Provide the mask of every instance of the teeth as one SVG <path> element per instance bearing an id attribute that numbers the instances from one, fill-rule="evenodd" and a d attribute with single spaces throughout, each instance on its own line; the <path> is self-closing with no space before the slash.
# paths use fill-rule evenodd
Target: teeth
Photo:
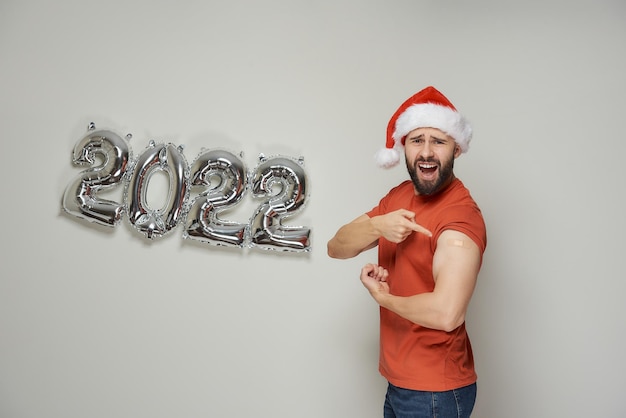
<path id="1" fill-rule="evenodd" d="M 420 164 L 419 166 L 422 168 L 428 169 L 433 168 L 434 168 L 437 166 L 433 164 Z"/>

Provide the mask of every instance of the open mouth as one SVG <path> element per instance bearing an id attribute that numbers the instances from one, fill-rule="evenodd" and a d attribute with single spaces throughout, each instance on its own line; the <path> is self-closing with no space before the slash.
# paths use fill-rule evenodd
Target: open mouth
<path id="1" fill-rule="evenodd" d="M 424 177 L 429 178 L 434 177 L 436 174 L 438 168 L 438 164 L 432 163 L 422 162 L 417 165 L 420 172 Z"/>

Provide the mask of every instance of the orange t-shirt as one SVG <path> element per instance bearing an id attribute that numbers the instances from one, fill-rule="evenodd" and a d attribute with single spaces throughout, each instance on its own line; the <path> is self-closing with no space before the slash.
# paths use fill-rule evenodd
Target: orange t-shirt
<path id="1" fill-rule="evenodd" d="M 415 212 L 417 223 L 433 232 L 432 238 L 415 232 L 401 243 L 395 244 L 383 238 L 379 239 L 378 248 L 379 258 L 378 263 L 389 270 L 388 282 L 391 294 L 399 296 L 408 296 L 433 291 L 435 284 L 432 272 L 432 262 L 438 237 L 445 230 L 457 230 L 467 235 L 479 246 L 482 255 L 486 247 L 486 228 L 480 210 L 461 181 L 456 179 L 442 191 L 432 196 L 416 195 L 412 182 L 407 180 L 394 188 L 367 214 L 371 217 L 391 212 L 401 208 Z M 444 391 L 458 388 L 474 383 L 477 379 L 470 341 L 464 324 L 451 332 L 430 329 L 416 324 L 382 307 L 380 311 L 380 373 L 393 385 L 408 389 L 430 391 Z"/>

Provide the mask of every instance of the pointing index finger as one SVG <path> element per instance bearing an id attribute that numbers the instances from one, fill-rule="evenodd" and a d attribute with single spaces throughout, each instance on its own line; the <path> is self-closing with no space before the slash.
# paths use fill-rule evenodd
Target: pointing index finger
<path id="1" fill-rule="evenodd" d="M 412 229 L 416 232 L 421 233 L 429 237 L 432 237 L 432 233 L 431 231 L 416 223 L 414 223 L 412 227 Z"/>

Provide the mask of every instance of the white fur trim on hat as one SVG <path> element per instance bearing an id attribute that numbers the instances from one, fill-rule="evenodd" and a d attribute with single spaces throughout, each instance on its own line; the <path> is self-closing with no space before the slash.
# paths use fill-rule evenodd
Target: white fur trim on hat
<path id="1" fill-rule="evenodd" d="M 393 137 L 396 147 L 401 144 L 401 140 L 409 133 L 415 129 L 428 127 L 438 129 L 451 136 L 460 147 L 463 153 L 467 152 L 472 136 L 472 129 L 470 125 L 460 113 L 448 107 L 430 103 L 424 103 L 411 105 L 399 116 L 396 122 Z"/>

